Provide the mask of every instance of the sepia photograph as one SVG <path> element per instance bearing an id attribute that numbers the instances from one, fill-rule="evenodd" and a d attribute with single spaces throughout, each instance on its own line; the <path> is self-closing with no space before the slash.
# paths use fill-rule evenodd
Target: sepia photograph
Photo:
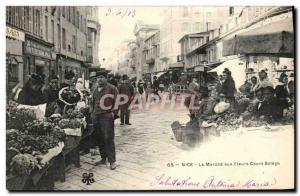
<path id="1" fill-rule="evenodd" d="M 296 172 L 295 141 L 295 48 L 296 10 L 294 6 L 232 6 L 227 4 L 212 6 L 130 6 L 81 6 L 77 5 L 59 6 L 17 6 L 7 5 L 5 20 L 5 51 L 6 117 L 6 155 L 1 155 L 6 161 L 6 188 L 9 192 L 20 191 L 175 191 L 251 191 L 256 190 L 295 191 Z"/>

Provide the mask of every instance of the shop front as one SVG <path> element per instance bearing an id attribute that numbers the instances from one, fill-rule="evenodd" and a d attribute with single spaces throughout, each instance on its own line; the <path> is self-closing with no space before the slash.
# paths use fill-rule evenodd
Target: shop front
<path id="1" fill-rule="evenodd" d="M 66 73 L 71 71 L 74 72 L 75 76 L 78 78 L 83 78 L 85 81 L 86 76 L 88 73 L 88 65 L 84 65 L 83 62 L 70 58 L 68 58 L 64 56 L 59 56 L 58 59 L 59 74 L 59 78 L 61 78 L 61 81 L 59 82 L 64 82 Z"/>
<path id="2" fill-rule="evenodd" d="M 249 79 L 253 76 L 254 76 L 258 77 L 258 73 L 260 70 L 264 70 L 268 73 L 268 77 L 270 81 L 274 83 L 274 84 L 278 82 L 278 79 L 281 73 L 285 72 L 289 77 L 293 72 L 294 74 L 294 58 L 289 58 L 276 56 L 264 55 L 258 55 L 252 56 L 254 55 L 248 55 L 246 59 L 247 68 L 246 73 L 248 79 Z"/>
<path id="3" fill-rule="evenodd" d="M 24 62 L 23 49 L 22 51 L 24 40 L 25 42 L 25 33 L 12 27 L 8 26 L 6 26 L 6 75 L 7 97 L 9 97 L 12 89 L 18 84 L 22 87 L 24 84 Z"/>
<path id="4" fill-rule="evenodd" d="M 287 18 L 266 24 L 262 26 L 258 27 L 236 35 L 223 41 L 223 56 L 241 55 L 245 56 L 244 60 L 243 60 L 246 65 L 246 78 L 249 79 L 253 76 L 258 77 L 258 72 L 261 70 L 265 70 L 268 74 L 268 78 L 275 84 L 278 80 L 280 74 L 284 72 L 290 76 L 294 71 L 294 40 L 293 17 L 287 17 Z"/>
<path id="5" fill-rule="evenodd" d="M 59 73 L 58 72 L 55 60 L 56 59 L 56 55 L 53 50 L 53 44 L 40 40 L 35 37 L 26 34 L 26 37 L 24 45 L 24 53 L 26 61 L 24 68 L 24 71 L 26 75 L 33 74 L 31 73 L 36 73 L 45 77 L 45 81 L 47 82 L 48 77 L 51 75 L 56 75 Z"/>

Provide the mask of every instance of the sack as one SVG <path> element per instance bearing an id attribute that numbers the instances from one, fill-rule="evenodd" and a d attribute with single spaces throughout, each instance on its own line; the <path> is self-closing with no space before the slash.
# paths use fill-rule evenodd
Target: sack
<path id="1" fill-rule="evenodd" d="M 230 103 L 223 102 L 219 102 L 214 108 L 214 112 L 218 114 L 222 113 L 226 111 L 230 108 Z"/>

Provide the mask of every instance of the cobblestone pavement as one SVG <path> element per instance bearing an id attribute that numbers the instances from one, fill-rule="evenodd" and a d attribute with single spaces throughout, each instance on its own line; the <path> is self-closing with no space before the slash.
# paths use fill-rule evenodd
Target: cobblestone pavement
<path id="1" fill-rule="evenodd" d="M 111 190 L 126 189 L 130 190 L 139 189 L 149 189 L 148 184 L 161 169 L 164 168 L 169 161 L 178 157 L 183 150 L 179 144 L 173 137 L 173 134 L 170 126 L 173 121 L 178 120 L 184 124 L 188 119 L 187 111 L 174 112 L 162 111 L 157 108 L 152 109 L 145 111 L 132 111 L 131 120 L 132 125 L 121 126 L 119 120 L 116 120 L 115 125 L 116 136 L 115 139 L 116 146 L 117 170 L 110 170 L 108 165 L 94 166 L 93 162 L 100 160 L 100 155 L 92 156 L 90 153 L 80 157 L 82 167 L 78 168 L 72 165 L 68 169 L 66 173 L 66 183 L 56 182 L 55 185 L 55 189 L 60 190 Z M 94 175 L 95 182 L 90 185 L 82 183 L 82 173 L 93 173 Z"/>
<path id="2" fill-rule="evenodd" d="M 260 188 L 273 189 L 277 187 L 290 188 L 289 185 L 293 184 L 293 163 L 294 145 L 293 141 L 294 133 L 294 128 L 292 125 L 276 127 L 271 129 L 258 128 L 251 131 L 243 129 L 239 129 L 227 132 L 221 132 L 221 137 L 205 137 L 205 140 L 197 147 L 193 149 L 189 149 L 181 143 L 175 141 L 170 126 L 172 122 L 177 120 L 182 123 L 186 123 L 189 117 L 187 111 L 161 111 L 157 108 L 149 111 L 133 111 L 131 118 L 132 126 L 120 126 L 120 122 L 116 120 L 116 139 L 115 137 L 117 161 L 118 167 L 113 171 L 109 169 L 109 166 L 93 166 L 94 162 L 100 160 L 100 155 L 92 156 L 89 154 L 81 157 L 81 167 L 77 168 L 74 166 L 69 167 L 66 173 L 66 183 L 55 182 L 55 190 L 134 190 L 199 189 L 227 189 L 229 184 L 238 184 L 232 189 L 256 188 L 258 187 L 246 187 L 242 185 L 250 180 L 260 183 L 269 183 L 269 186 L 260 187 Z M 93 173 L 95 182 L 89 185 L 82 183 L 82 173 Z M 207 180 L 214 178 L 216 184 L 221 180 L 221 185 L 216 187 L 212 182 L 207 187 Z M 286 171 L 284 178 L 272 178 L 272 176 L 281 176 L 282 171 Z M 171 182 L 189 182 L 182 186 Z"/>

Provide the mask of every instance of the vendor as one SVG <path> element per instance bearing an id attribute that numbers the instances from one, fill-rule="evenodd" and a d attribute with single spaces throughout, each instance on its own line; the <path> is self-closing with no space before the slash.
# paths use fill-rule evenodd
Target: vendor
<path id="1" fill-rule="evenodd" d="M 283 110 L 288 108 L 291 101 L 289 97 L 288 80 L 288 76 L 284 73 L 282 73 L 279 78 L 279 83 L 276 87 L 275 89 L 275 93 L 277 101 L 277 105 L 276 106 L 278 110 L 278 118 L 282 118 L 283 116 Z"/>
<path id="2" fill-rule="evenodd" d="M 66 87 L 69 87 L 71 89 L 75 89 L 77 78 L 76 80 L 75 74 L 72 70 L 71 71 L 67 71 L 65 75 L 65 80 L 63 84 L 62 82 L 61 88 L 60 90 Z M 60 114 L 64 114 L 64 112 L 71 108 L 74 109 L 76 105 L 72 105 L 70 106 L 65 104 L 63 101 L 59 100 L 58 101 L 59 110 L 58 110 Z"/>
<path id="3" fill-rule="evenodd" d="M 191 94 L 195 94 L 198 92 L 196 92 L 199 88 L 199 84 L 197 82 L 197 78 L 193 78 L 191 83 L 189 84 L 188 89 Z"/>
<path id="4" fill-rule="evenodd" d="M 277 101 L 276 100 L 274 96 L 274 89 L 270 86 L 268 86 L 264 88 L 261 88 L 263 99 L 264 100 L 259 102 L 257 112 L 258 110 L 258 116 L 261 117 L 263 116 L 265 120 L 272 122 L 273 121 L 279 120 L 278 115 Z"/>
<path id="5" fill-rule="evenodd" d="M 274 88 L 273 86 L 274 86 L 272 82 L 270 81 L 269 81 L 267 72 L 265 71 L 267 70 L 262 70 L 258 73 L 259 77 L 260 82 L 259 80 L 259 86 L 260 88 L 264 88 L 268 86 Z"/>
<path id="6" fill-rule="evenodd" d="M 252 100 L 247 109 L 248 111 L 256 117 L 259 117 L 259 112 L 258 112 L 264 99 L 263 96 L 263 89 L 261 88 L 257 88 L 254 93 L 255 95 L 254 99 Z"/>
<path id="7" fill-rule="evenodd" d="M 196 115 L 199 119 L 204 119 L 209 116 L 213 114 L 213 111 L 214 107 L 217 103 L 217 101 L 213 98 L 209 98 L 209 91 L 208 87 L 200 87 L 200 89 L 199 91 L 201 95 L 200 101 L 201 101 L 199 105 L 199 109 Z"/>
<path id="8" fill-rule="evenodd" d="M 246 79 L 244 83 L 239 89 L 239 90 L 244 96 L 249 97 L 250 97 L 250 93 L 252 84 Z"/>
<path id="9" fill-rule="evenodd" d="M 251 83 L 250 94 L 249 98 L 253 99 L 255 96 L 255 92 L 259 85 L 257 79 L 257 77 L 256 76 L 252 76 L 251 79 Z"/>
<path id="10" fill-rule="evenodd" d="M 222 75 L 219 75 L 217 80 L 216 81 L 216 91 L 218 94 L 222 93 L 222 85 L 224 81 L 224 80 Z"/>
<path id="11" fill-rule="evenodd" d="M 44 93 L 47 104 L 46 109 L 45 116 L 48 117 L 55 113 L 58 108 L 57 102 L 58 98 L 59 88 L 58 81 L 58 77 L 56 76 L 51 76 L 49 79 L 49 85 L 45 88 Z"/>
<path id="12" fill-rule="evenodd" d="M 229 69 L 225 68 L 223 72 L 223 76 L 224 82 L 223 81 L 222 86 L 221 93 L 223 93 L 224 94 L 226 98 L 229 102 L 231 106 L 231 109 L 234 110 L 236 104 L 235 97 L 234 95 L 236 91 L 235 82 L 232 77 L 231 75 L 231 71 Z"/>
<path id="13" fill-rule="evenodd" d="M 107 78 L 107 74 L 104 72 L 97 72 L 98 87 L 94 91 L 92 97 L 92 113 L 93 119 L 94 129 L 96 136 L 95 138 L 98 144 L 100 152 L 101 160 L 95 163 L 95 165 L 106 164 L 107 159 L 110 164 L 110 169 L 116 169 L 116 159 L 114 137 L 115 137 L 114 128 L 114 120 L 118 112 L 118 109 L 115 109 L 115 103 L 118 93 L 118 91 L 116 87 L 108 83 Z"/>
<path id="14" fill-rule="evenodd" d="M 44 84 L 44 80 L 43 77 L 37 74 L 31 74 L 27 82 L 23 88 L 19 93 L 17 96 L 17 102 L 21 104 L 34 106 L 35 105 L 44 104 L 46 101 L 44 96 L 42 90 L 41 90 Z"/>
<path id="15" fill-rule="evenodd" d="M 83 78 L 78 78 L 75 86 L 78 90 L 82 91 L 85 90 L 84 83 L 84 82 Z"/>
<path id="16" fill-rule="evenodd" d="M 61 88 L 63 88 L 69 86 L 75 86 L 76 84 L 76 79 L 75 74 L 72 70 L 70 71 L 66 71 L 65 74 L 65 81 L 61 84 Z"/>

